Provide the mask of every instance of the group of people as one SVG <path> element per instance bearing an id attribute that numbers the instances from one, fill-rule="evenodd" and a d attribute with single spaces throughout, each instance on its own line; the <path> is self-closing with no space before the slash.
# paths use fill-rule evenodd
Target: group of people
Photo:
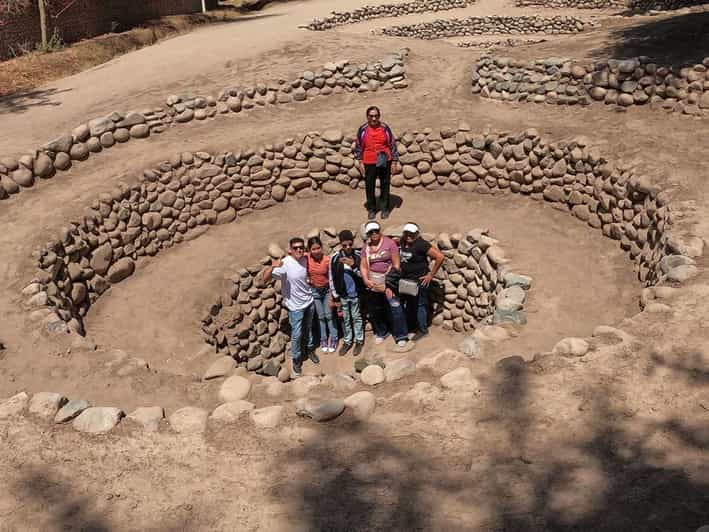
<path id="1" fill-rule="evenodd" d="M 398 241 L 383 235 L 380 224 L 375 221 L 377 212 L 381 210 L 381 218 L 386 219 L 391 212 L 390 179 L 398 164 L 398 154 L 394 136 L 389 126 L 380 121 L 381 115 L 379 108 L 372 106 L 366 110 L 367 122 L 357 130 L 355 153 L 361 172 L 365 179 L 368 220 L 364 227 L 365 245 L 355 250 L 353 233 L 346 229 L 338 234 L 339 248 L 332 256 L 325 255 L 320 238 L 291 238 L 287 257 L 275 261 L 262 272 L 262 279 L 266 284 L 274 278 L 281 281 L 283 298 L 291 328 L 292 373 L 294 377 L 300 376 L 305 358 L 319 364 L 312 324 L 317 316 L 319 326 L 320 348 L 323 353 L 337 352 L 340 330 L 343 338 L 338 353 L 343 356 L 351 351 L 354 356 L 360 355 L 364 344 L 365 321 L 370 320 L 377 344 L 392 336 L 399 347 L 428 334 L 429 314 L 429 288 L 433 278 L 443 263 L 444 257 L 440 250 L 422 237 L 416 223 L 406 223 Z M 379 202 L 376 196 L 377 180 L 380 188 Z"/>
<path id="2" fill-rule="evenodd" d="M 341 329 L 343 338 L 338 353 L 343 356 L 352 350 L 354 356 L 360 355 L 364 344 L 365 321 L 370 320 L 377 344 L 392 336 L 399 347 L 428 334 L 429 316 L 429 286 L 445 258 L 440 250 L 422 237 L 416 223 L 406 223 L 399 242 L 383 235 L 378 221 L 368 221 L 365 226 L 366 241 L 361 250 L 354 247 L 354 234 L 346 229 L 338 234 L 339 249 L 330 256 L 324 254 L 322 243 L 318 237 L 312 237 L 306 242 L 300 237 L 293 237 L 289 243 L 289 254 L 282 260 L 276 260 L 262 272 L 262 280 L 267 283 L 275 278 L 281 281 L 283 298 L 291 329 L 291 346 L 294 377 L 300 376 L 304 359 L 319 363 L 312 323 L 317 318 L 319 325 L 320 349 L 324 353 L 337 351 Z"/>

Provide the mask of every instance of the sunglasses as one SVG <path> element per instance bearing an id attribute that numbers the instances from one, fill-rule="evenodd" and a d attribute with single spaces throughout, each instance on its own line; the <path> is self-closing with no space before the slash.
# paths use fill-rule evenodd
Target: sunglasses
<path id="1" fill-rule="evenodd" d="M 292 246 L 292 249 L 295 251 L 302 251 L 306 248 L 305 247 L 301 245 L 302 246 Z"/>
<path id="2" fill-rule="evenodd" d="M 379 118 L 380 115 L 376 114 L 372 114 L 368 115 L 368 118 L 370 118 L 374 119 Z"/>

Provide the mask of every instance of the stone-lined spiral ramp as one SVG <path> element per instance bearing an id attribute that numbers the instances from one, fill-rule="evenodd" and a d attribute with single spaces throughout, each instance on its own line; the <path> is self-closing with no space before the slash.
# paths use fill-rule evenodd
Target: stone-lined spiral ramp
<path id="1" fill-rule="evenodd" d="M 40 276 L 24 291 L 34 312 L 46 313 L 43 326 L 56 333 L 65 328 L 81 330 L 81 319 L 100 295 L 132 274 L 137 263 L 185 240 L 198 237 L 210 224 L 231 222 L 254 209 L 264 209 L 320 193 L 338 193 L 361 186 L 361 175 L 352 169 L 352 139 L 334 130 L 304 135 L 278 143 L 236 153 L 182 153 L 146 172 L 135 186 L 119 185 L 109 193 L 102 194 L 82 218 L 59 230 L 59 237 L 39 252 Z M 428 129 L 403 133 L 399 140 L 403 169 L 393 180 L 394 187 L 454 190 L 469 193 L 514 192 L 545 200 L 617 240 L 633 261 L 639 277 L 646 285 L 680 282 L 698 274 L 693 259 L 678 253 L 682 245 L 670 234 L 671 215 L 666 194 L 644 177 L 609 163 L 583 139 L 551 143 L 530 129 L 516 134 L 474 134 L 467 125 L 435 132 Z M 88 402 L 42 392 L 31 398 L 21 393 L 0 406 L 0 412 L 25 412 L 58 422 L 72 421 L 77 430 L 100 433 L 111 429 L 125 416 L 117 407 L 90 407 Z M 251 384 L 238 373 L 223 382 L 218 395 L 225 403 L 210 416 L 229 421 L 248 411 L 255 425 L 275 428 L 284 414 L 282 405 L 255 409 L 253 404 L 242 403 L 249 395 Z M 366 395 L 321 401 L 305 399 L 296 403 L 297 414 L 323 421 L 337 417 L 348 407 L 359 413 L 358 400 L 370 404 L 371 396 Z M 367 360 L 361 378 L 373 382 L 392 381 L 414 373 L 418 365 L 403 358 L 379 371 L 377 360 Z M 188 407 L 173 412 L 168 423 L 179 433 L 203 432 L 210 414 L 202 408 Z M 158 428 L 165 413 L 161 407 L 151 407 L 133 412 L 129 417 L 147 428 Z M 458 368 L 440 378 L 443 387 L 477 387 L 469 370 Z M 564 356 L 583 356 L 591 347 L 585 339 L 572 338 L 561 341 L 553 351 Z M 664 306 L 653 302 L 669 289 L 652 286 L 643 291 L 643 305 Z M 350 377 L 330 377 L 335 389 L 349 389 L 354 382 Z M 297 387 L 304 396 L 312 386 L 320 386 L 320 378 L 306 378 Z M 476 334 L 481 341 L 499 334 L 483 327 Z M 597 335 L 623 335 L 610 328 L 598 328 Z"/>
<path id="2" fill-rule="evenodd" d="M 406 88 L 408 84 L 405 62 L 408 50 L 404 49 L 361 65 L 345 60 L 327 63 L 321 67 L 306 71 L 292 80 L 280 79 L 260 82 L 249 86 L 230 87 L 213 96 L 171 95 L 166 98 L 163 106 L 137 111 L 115 111 L 107 115 L 90 119 L 33 151 L 17 158 L 0 157 L 0 200 L 6 199 L 45 180 L 70 170 L 74 164 L 135 139 L 144 139 L 163 132 L 169 127 L 175 127 L 194 121 L 203 121 L 270 106 L 286 105 L 346 92 L 363 93 Z"/>
<path id="3" fill-rule="evenodd" d="M 178 154 L 143 174 L 137 184 L 119 183 L 109 192 L 100 195 L 82 217 L 58 229 L 59 238 L 37 251 L 39 275 L 23 292 L 35 314 L 44 312 L 44 323 L 83 332 L 83 318 L 97 298 L 112 286 L 133 274 L 137 261 L 203 234 L 210 225 L 229 223 L 252 211 L 270 208 L 282 202 L 311 197 L 319 192 L 335 194 L 364 186 L 352 156 L 353 139 L 334 129 L 321 134 L 311 133 L 254 149 L 213 155 L 203 152 Z M 645 177 L 634 174 L 628 167 L 612 165 L 583 138 L 569 142 L 549 143 L 532 128 L 516 134 L 474 134 L 467 125 L 435 133 L 429 129 L 404 134 L 399 138 L 402 172 L 391 179 L 394 187 L 434 190 L 438 189 L 482 193 L 513 192 L 548 201 L 616 241 L 629 254 L 640 281 L 649 286 L 665 279 L 677 280 L 693 268 L 691 258 L 674 257 L 680 250 L 668 231 L 671 218 L 668 197 Z"/>
<path id="4" fill-rule="evenodd" d="M 676 67 L 659 65 L 647 57 L 640 57 L 593 62 L 556 58 L 541 59 L 529 62 L 510 58 L 488 55 L 477 61 L 473 68 L 472 81 L 472 92 L 486 98 L 504 101 L 542 103 L 561 105 L 581 105 L 602 104 L 615 107 L 627 107 L 647 105 L 651 108 L 680 113 L 691 116 L 706 117 L 709 113 L 709 58 L 705 58 L 702 63 Z"/>
<path id="5" fill-rule="evenodd" d="M 474 4 L 477 0 L 414 0 L 407 2 L 364 6 L 355 10 L 342 12 L 334 11 L 329 15 L 321 19 L 316 19 L 305 25 L 308 30 L 321 31 L 344 25 L 357 23 L 378 18 L 403 16 L 407 15 L 431 12 L 436 12 L 468 7 Z"/>
<path id="6" fill-rule="evenodd" d="M 462 18 L 440 19 L 434 21 L 403 25 L 390 26 L 377 31 L 384 35 L 396 37 L 404 37 L 428 40 L 440 39 L 452 37 L 465 37 L 489 34 L 542 34 L 549 35 L 572 34 L 580 33 L 596 26 L 596 23 L 589 19 L 584 19 L 573 16 L 553 16 L 549 17 L 534 15 L 532 16 L 473 16 Z"/>

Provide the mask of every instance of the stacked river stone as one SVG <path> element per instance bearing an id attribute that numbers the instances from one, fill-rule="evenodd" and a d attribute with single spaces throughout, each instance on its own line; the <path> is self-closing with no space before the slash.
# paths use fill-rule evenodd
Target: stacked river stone
<path id="1" fill-rule="evenodd" d="M 333 11 L 330 16 L 320 19 L 315 19 L 306 26 L 310 30 L 320 31 L 343 25 L 356 23 L 383 17 L 394 17 L 427 12 L 434 12 L 467 7 L 474 4 L 476 0 L 414 0 L 409 2 L 375 5 L 367 5 L 349 12 L 341 12 Z"/>
<path id="2" fill-rule="evenodd" d="M 597 102 L 625 107 L 648 104 L 690 115 L 706 116 L 709 111 L 709 58 L 705 58 L 702 63 L 678 68 L 657 65 L 645 56 L 622 60 L 612 59 L 598 63 L 582 62 L 559 58 L 551 58 L 529 62 L 503 57 L 485 56 L 475 64 L 472 77 L 472 92 L 481 96 L 506 101 L 520 101 L 566 105 L 586 105 Z"/>
<path id="3" fill-rule="evenodd" d="M 627 7 L 634 11 L 645 11 L 654 10 L 659 11 L 670 10 L 674 10 L 692 6 L 706 4 L 705 0 L 627 0 Z"/>
<path id="4" fill-rule="evenodd" d="M 469 331 L 494 317 L 496 322 L 509 321 L 521 324 L 526 321 L 521 311 L 532 279 L 509 271 L 504 253 L 495 239 L 489 237 L 486 230 L 474 229 L 464 234 L 441 234 L 430 240 L 441 249 L 445 257 L 443 266 L 436 275 L 432 292 L 433 324 L 458 332 Z M 243 367 L 266 375 L 277 376 L 286 358 L 290 334 L 287 313 L 282 303 L 280 280 L 269 286 L 262 285 L 259 273 L 272 259 L 282 258 L 283 252 L 277 244 L 269 246 L 269 255 L 256 264 L 242 269 L 232 277 L 231 287 L 217 299 L 201 322 L 205 341 L 215 346 L 217 351 L 232 357 Z M 319 235 L 327 250 L 337 248 L 336 230 L 313 231 L 309 236 Z M 496 310 L 496 298 L 500 298 L 500 308 Z"/>
<path id="5" fill-rule="evenodd" d="M 167 127 L 196 120 L 201 120 L 269 105 L 279 105 L 301 102 L 319 96 L 349 92 L 361 93 L 386 89 L 400 89 L 408 86 L 404 62 L 408 51 L 404 49 L 376 61 L 365 64 L 355 64 L 345 60 L 325 64 L 321 69 L 307 71 L 290 81 L 282 79 L 248 86 L 225 89 L 216 97 L 170 95 L 164 106 L 141 111 L 117 112 L 90 120 L 32 152 L 17 158 L 8 157 L 0 158 L 0 200 L 5 199 L 25 188 L 32 187 L 38 179 L 52 178 L 58 171 L 67 171 L 73 162 L 86 160 L 89 156 L 136 138 L 141 139 L 165 131 Z"/>
<path id="6" fill-rule="evenodd" d="M 487 49 L 501 47 L 512 47 L 521 46 L 546 42 L 546 39 L 518 39 L 508 38 L 508 39 L 488 41 L 468 41 L 458 42 L 456 46 L 463 48 L 476 48 Z"/>
<path id="7" fill-rule="evenodd" d="M 533 6 L 549 8 L 565 8 L 588 9 L 600 9 L 621 8 L 625 7 L 625 0 L 515 0 L 515 6 L 520 7 Z"/>
<path id="8" fill-rule="evenodd" d="M 310 133 L 253 149 L 216 154 L 183 152 L 148 170 L 134 184 L 117 183 L 109 191 L 99 195 L 76 220 L 58 229 L 55 237 L 36 253 L 40 270 L 36 280 L 23 290 L 29 308 L 46 314 L 43 321 L 58 331 L 63 327 L 58 321 L 68 322 L 68 327 L 81 331 L 81 323 L 92 303 L 104 292 L 133 273 L 138 260 L 147 260 L 161 250 L 199 236 L 213 225 L 229 223 L 253 211 L 321 193 L 336 194 L 365 186 L 353 159 L 353 137 L 334 130 L 322 133 Z M 613 239 L 630 254 L 641 281 L 650 285 L 663 278 L 658 263 L 667 254 L 677 252 L 667 231 L 670 215 L 667 195 L 654 186 L 647 177 L 635 175 L 629 166 L 609 164 L 585 139 L 552 143 L 540 137 L 534 128 L 517 133 L 474 133 L 464 124 L 457 129 L 445 129 L 435 133 L 429 129 L 404 133 L 398 141 L 402 170 L 392 178 L 392 186 L 420 190 L 442 190 L 498 194 L 517 193 L 548 202 Z"/>
<path id="9" fill-rule="evenodd" d="M 429 40 L 451 37 L 480 35 L 485 34 L 531 34 L 542 33 L 551 35 L 577 33 L 581 32 L 592 26 L 592 22 L 569 16 L 542 17 L 538 16 L 472 16 L 467 18 L 455 19 L 443 19 L 415 24 L 394 26 L 382 29 L 382 33 L 389 36 L 408 37 Z"/>

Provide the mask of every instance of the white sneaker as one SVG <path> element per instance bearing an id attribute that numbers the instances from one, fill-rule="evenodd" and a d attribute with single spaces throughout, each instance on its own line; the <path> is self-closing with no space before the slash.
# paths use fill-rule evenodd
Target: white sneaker
<path id="1" fill-rule="evenodd" d="M 400 340 L 396 342 L 396 345 L 399 347 L 403 347 L 407 345 L 407 340 Z"/>
<path id="2" fill-rule="evenodd" d="M 375 336 L 375 344 L 380 344 L 384 342 L 388 336 L 388 335 L 384 337 Z"/>

